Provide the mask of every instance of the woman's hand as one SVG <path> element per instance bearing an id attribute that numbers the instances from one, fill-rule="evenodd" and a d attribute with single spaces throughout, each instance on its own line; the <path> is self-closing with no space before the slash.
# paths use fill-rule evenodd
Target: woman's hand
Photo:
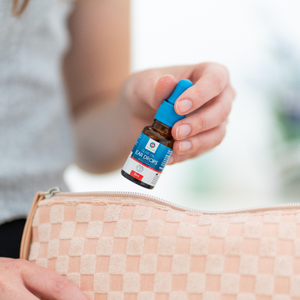
<path id="1" fill-rule="evenodd" d="M 177 100 L 175 104 L 175 110 L 178 114 L 187 116 L 175 124 L 172 130 L 172 134 L 175 140 L 173 153 L 169 163 L 177 163 L 197 156 L 219 145 L 225 136 L 227 120 L 230 112 L 235 93 L 229 82 L 229 75 L 227 70 L 224 66 L 214 63 L 203 63 L 198 65 L 182 66 L 149 70 L 137 73 L 130 76 L 125 85 L 123 91 L 125 95 L 126 106 L 132 119 L 132 124 L 141 130 L 143 126 L 151 124 L 154 116 L 162 101 L 167 99 L 174 89 L 178 81 L 185 78 L 190 79 L 194 85 L 183 93 Z"/>
<path id="2" fill-rule="evenodd" d="M 0 300 L 30 300 L 39 299 L 34 295 L 40 295 L 48 299 L 59 300 L 89 300 L 80 289 L 73 283 L 55 272 L 36 265 L 27 261 L 19 259 L 0 258 Z"/>

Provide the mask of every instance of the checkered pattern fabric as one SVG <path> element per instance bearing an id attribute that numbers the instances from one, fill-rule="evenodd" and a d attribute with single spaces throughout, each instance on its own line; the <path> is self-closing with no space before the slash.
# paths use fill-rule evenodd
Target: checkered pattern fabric
<path id="1" fill-rule="evenodd" d="M 300 210 L 285 210 L 259 211 L 255 213 L 215 214 L 197 213 L 177 210 L 166 205 L 132 199 L 102 197 L 93 199 L 88 197 L 69 200 L 56 196 L 52 199 L 41 201 L 34 217 L 32 240 L 28 259 L 36 264 L 55 271 L 71 280 L 83 290 L 90 299 L 97 300 L 232 300 L 293 300 L 300 299 Z"/>

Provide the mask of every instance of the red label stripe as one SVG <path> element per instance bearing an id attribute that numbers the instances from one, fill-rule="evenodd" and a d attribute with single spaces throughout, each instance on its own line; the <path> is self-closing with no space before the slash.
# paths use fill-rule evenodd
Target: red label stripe
<path id="1" fill-rule="evenodd" d="M 148 168 L 149 169 L 150 169 L 156 172 L 161 173 L 161 171 L 156 170 L 144 164 L 133 157 L 131 155 L 131 158 L 140 164 Z"/>

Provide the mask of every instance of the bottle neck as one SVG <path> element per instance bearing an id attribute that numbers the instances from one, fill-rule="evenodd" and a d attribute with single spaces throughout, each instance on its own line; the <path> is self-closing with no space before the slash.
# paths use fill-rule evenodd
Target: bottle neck
<path id="1" fill-rule="evenodd" d="M 172 129 L 172 127 L 168 126 L 165 124 L 161 122 L 156 119 L 154 119 L 153 124 L 150 126 L 152 127 L 158 131 L 162 132 L 166 134 L 170 134 Z"/>

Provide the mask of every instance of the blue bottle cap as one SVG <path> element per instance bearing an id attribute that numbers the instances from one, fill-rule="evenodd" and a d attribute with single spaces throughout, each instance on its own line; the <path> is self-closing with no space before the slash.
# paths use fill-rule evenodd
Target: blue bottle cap
<path id="1" fill-rule="evenodd" d="M 186 90 L 194 84 L 188 79 L 184 79 L 179 81 L 176 87 L 170 97 L 161 104 L 154 118 L 170 127 L 174 127 L 172 126 L 178 121 L 186 117 L 186 115 L 179 115 L 175 112 L 174 107 L 175 102 L 180 95 Z"/>

